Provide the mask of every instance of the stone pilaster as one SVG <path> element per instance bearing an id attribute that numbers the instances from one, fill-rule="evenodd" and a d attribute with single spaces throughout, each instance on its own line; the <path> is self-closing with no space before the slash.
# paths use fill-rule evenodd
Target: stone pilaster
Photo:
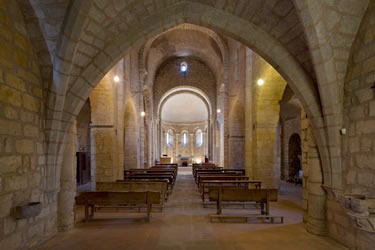
<path id="1" fill-rule="evenodd" d="M 59 231 L 68 231 L 72 229 L 74 225 L 74 199 L 76 195 L 76 147 L 76 142 L 77 138 L 76 129 L 76 123 L 74 123 L 71 128 L 66 135 L 67 136 L 66 141 L 64 155 L 62 162 L 60 178 L 60 191 L 58 194 L 58 227 Z"/>

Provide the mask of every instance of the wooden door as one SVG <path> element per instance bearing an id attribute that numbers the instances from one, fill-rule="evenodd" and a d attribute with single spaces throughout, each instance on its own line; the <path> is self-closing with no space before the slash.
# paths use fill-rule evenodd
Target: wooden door
<path id="1" fill-rule="evenodd" d="M 90 180 L 90 158 L 88 153 L 86 152 L 77 152 L 77 183 L 78 185 L 82 185 L 88 183 Z"/>

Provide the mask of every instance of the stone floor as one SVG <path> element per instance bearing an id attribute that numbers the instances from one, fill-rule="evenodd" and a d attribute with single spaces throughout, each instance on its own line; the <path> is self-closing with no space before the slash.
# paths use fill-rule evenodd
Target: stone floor
<path id="1" fill-rule="evenodd" d="M 208 215 L 216 212 L 216 208 L 202 208 L 200 198 L 195 184 L 191 175 L 191 168 L 180 169 L 174 192 L 162 213 L 153 213 L 150 224 L 143 221 L 144 213 L 119 212 L 115 213 L 97 213 L 94 220 L 87 223 L 81 223 L 83 214 L 82 209 L 77 209 L 77 221 L 76 228 L 69 232 L 61 233 L 43 245 L 39 249 L 149 249 L 213 249 L 217 250 L 222 249 L 252 249 L 256 250 L 267 249 L 277 250 L 288 249 L 302 249 L 306 250 L 313 249 L 346 249 L 338 243 L 328 238 L 315 236 L 306 232 L 302 223 L 302 208 L 295 202 L 298 192 L 292 192 L 292 186 L 284 183 L 281 188 L 286 191 L 281 193 L 279 202 L 272 205 L 271 213 L 277 215 L 284 215 L 285 224 L 253 224 L 209 223 Z M 236 209 L 230 209 L 230 212 L 240 212 Z"/>

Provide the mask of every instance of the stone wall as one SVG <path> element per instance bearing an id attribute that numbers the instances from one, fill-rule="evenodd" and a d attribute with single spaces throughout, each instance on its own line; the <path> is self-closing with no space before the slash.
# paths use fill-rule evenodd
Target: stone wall
<path id="1" fill-rule="evenodd" d="M 356 39 L 354 43 L 345 84 L 344 116 L 345 126 L 348 132 L 343 138 L 343 157 L 344 171 L 343 175 L 344 189 L 344 194 L 362 194 L 374 198 L 375 194 L 375 100 L 374 90 L 370 88 L 375 85 L 375 4 L 372 0 L 363 20 Z M 328 204 L 329 221 L 330 225 L 329 230 L 329 234 L 336 239 L 345 242 L 347 246 L 354 247 L 357 249 L 371 249 L 375 244 L 375 239 L 374 235 L 361 230 L 356 230 L 353 222 L 346 214 L 341 204 L 332 196 Z"/>
<path id="2" fill-rule="evenodd" d="M 182 124 L 180 123 L 162 122 L 162 134 L 164 135 L 162 139 L 163 150 L 162 153 L 167 155 L 172 158 L 174 162 L 178 162 L 178 156 L 193 156 L 192 162 L 200 161 L 204 163 L 204 158 L 207 154 L 208 150 L 207 149 L 208 145 L 207 136 L 207 122 L 193 123 L 190 124 L 186 123 Z M 196 131 L 201 130 L 203 134 L 203 143 L 201 146 L 197 146 L 196 139 Z M 173 145 L 168 147 L 166 140 L 166 135 L 169 131 L 173 131 Z M 182 145 L 182 132 L 186 132 L 188 137 L 187 143 L 186 147 Z"/>
<path id="3" fill-rule="evenodd" d="M 137 134 L 137 128 L 135 108 L 133 102 L 129 99 L 126 105 L 125 104 L 124 126 L 124 168 L 127 169 L 133 168 L 137 168 L 137 161 L 138 153 L 137 155 L 138 142 L 139 142 Z"/>
<path id="4" fill-rule="evenodd" d="M 154 110 L 155 116 L 157 111 L 157 105 L 159 105 L 160 100 L 165 93 L 169 90 L 184 85 L 198 88 L 205 93 L 208 97 L 210 101 L 212 107 L 216 107 L 216 78 L 214 74 L 208 66 L 202 61 L 196 58 L 192 57 L 185 57 L 181 58 L 173 57 L 163 63 L 158 70 L 155 77 L 155 81 L 153 86 Z M 184 60 L 188 65 L 188 71 L 184 74 L 180 72 L 180 65 Z"/>
<path id="5" fill-rule="evenodd" d="M 257 179 L 261 179 L 265 187 L 277 187 L 280 179 L 280 158 L 279 141 L 280 139 L 278 129 L 280 107 L 279 102 L 282 98 L 283 93 L 286 86 L 286 82 L 278 72 L 262 58 L 253 52 L 252 75 L 252 82 L 253 88 L 252 92 L 253 98 L 253 137 L 253 162 L 252 167 L 253 177 Z M 260 86 L 257 83 L 259 79 L 263 80 L 264 84 Z"/>
<path id="6" fill-rule="evenodd" d="M 111 69 L 92 92 L 90 96 L 91 109 L 92 113 L 91 116 L 92 122 L 90 131 L 91 133 L 91 163 L 92 173 L 96 172 L 93 181 L 103 182 L 108 181 L 115 181 L 122 178 L 123 174 L 123 168 L 124 148 L 123 144 L 124 138 L 125 106 L 124 95 L 123 65 L 122 59 L 115 67 Z M 113 81 L 116 75 L 120 78 L 119 82 Z"/>
<path id="7" fill-rule="evenodd" d="M 244 87 L 245 89 L 246 69 L 246 47 L 234 40 L 228 39 L 229 64 L 228 81 L 228 114 L 226 122 L 226 126 L 228 131 L 227 139 L 228 146 L 227 151 L 228 159 L 226 159 L 228 169 L 229 168 L 245 168 L 245 94 Z"/>
<path id="8" fill-rule="evenodd" d="M 44 121 L 43 92 L 39 66 L 27 33 L 24 22 L 16 1 L 9 1 L 1 0 L 0 5 L 0 101 L 0 206 L 0 249 L 29 248 L 50 237 L 57 232 L 56 207 L 57 201 L 55 196 L 51 197 L 44 193 L 46 170 L 45 146 L 43 129 Z M 11 216 L 11 211 L 15 207 L 30 202 L 42 202 L 42 213 L 33 218 L 16 220 Z"/>

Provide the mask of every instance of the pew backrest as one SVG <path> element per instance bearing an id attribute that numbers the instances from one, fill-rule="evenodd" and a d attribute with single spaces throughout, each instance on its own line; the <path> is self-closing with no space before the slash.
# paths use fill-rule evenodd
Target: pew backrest
<path id="1" fill-rule="evenodd" d="M 85 205 L 90 204 L 88 205 L 109 206 L 117 206 L 129 204 L 160 204 L 160 192 L 80 192 L 76 198 L 76 205 Z"/>
<path id="2" fill-rule="evenodd" d="M 235 201 L 245 202 L 249 201 L 258 202 L 273 201 L 277 201 L 278 197 L 278 189 L 209 189 L 209 201 L 218 201 L 219 199 L 222 201 L 230 201 L 237 202 Z"/>

